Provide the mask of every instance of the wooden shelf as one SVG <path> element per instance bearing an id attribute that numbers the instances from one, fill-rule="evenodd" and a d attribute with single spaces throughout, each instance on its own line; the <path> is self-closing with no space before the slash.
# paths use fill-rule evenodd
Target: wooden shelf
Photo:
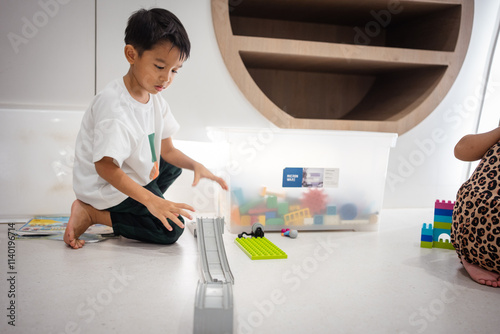
<path id="1" fill-rule="evenodd" d="M 232 41 L 233 47 L 239 50 L 240 55 L 245 56 L 247 60 L 254 59 L 261 64 L 277 62 L 283 66 L 287 66 L 287 62 L 292 62 L 314 65 L 321 63 L 330 64 L 337 63 L 340 71 L 346 65 L 350 71 L 375 69 L 379 66 L 387 68 L 405 68 L 413 66 L 427 65 L 448 66 L 454 59 L 454 54 L 450 52 L 402 49 L 355 45 L 347 45 L 332 43 L 311 42 L 291 40 L 249 37 L 235 37 Z"/>
<path id="2" fill-rule="evenodd" d="M 371 0 L 361 2 L 346 0 L 247 0 L 232 8 L 226 0 L 212 0 L 212 9 L 215 31 L 224 60 L 235 81 L 248 99 L 260 112 L 278 126 L 288 128 L 363 130 L 405 133 L 430 114 L 445 95 L 455 80 L 466 53 L 472 28 L 473 0 L 423 1 L 391 1 Z"/>
<path id="3" fill-rule="evenodd" d="M 335 57 L 323 57 L 310 55 L 280 54 L 250 51 L 240 51 L 240 55 L 244 63 L 247 68 L 277 69 L 329 73 L 374 74 L 381 73 L 385 73 L 389 71 L 416 69 L 429 66 L 442 67 L 448 67 L 447 62 L 440 62 L 430 63 L 405 61 L 402 57 L 396 61 L 379 60 L 369 59 L 350 59 Z"/>
<path id="4" fill-rule="evenodd" d="M 455 4 L 412 2 L 403 4 L 393 11 L 400 11 L 396 14 L 391 14 L 387 8 L 388 2 L 379 3 L 366 1 L 363 6 L 352 3 L 342 4 L 332 1 L 325 3 L 325 7 L 331 9 L 326 11 L 319 9 L 315 12 L 309 8 L 309 3 L 296 1 L 294 6 L 287 3 L 284 10 L 272 11 L 278 1 L 268 2 L 252 1 L 236 8 L 230 14 L 231 26 L 234 36 L 270 37 L 288 39 L 337 43 L 445 51 L 453 51 L 457 41 L 460 24 L 461 12 L 461 5 Z M 315 13 L 307 18 L 301 18 L 302 13 Z M 263 19 L 261 12 L 267 13 Z"/>

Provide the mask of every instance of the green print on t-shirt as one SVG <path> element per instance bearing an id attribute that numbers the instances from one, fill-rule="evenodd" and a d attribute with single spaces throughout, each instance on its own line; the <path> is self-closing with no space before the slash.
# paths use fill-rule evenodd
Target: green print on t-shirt
<path id="1" fill-rule="evenodd" d="M 154 142 L 155 138 L 155 133 L 151 133 L 148 137 L 149 137 L 150 148 L 151 150 L 152 158 L 152 162 L 156 162 L 157 160 L 156 154 L 155 151 L 155 146 Z"/>

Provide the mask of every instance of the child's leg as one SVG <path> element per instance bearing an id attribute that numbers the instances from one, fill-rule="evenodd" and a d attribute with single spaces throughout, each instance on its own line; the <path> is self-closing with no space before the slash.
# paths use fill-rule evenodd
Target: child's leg
<path id="1" fill-rule="evenodd" d="M 486 237 L 480 238 L 488 233 L 494 234 L 493 230 L 487 231 L 486 226 L 492 226 L 494 230 L 498 224 L 498 219 L 495 223 L 491 218 L 485 218 L 479 209 L 478 201 L 482 201 L 481 197 L 475 197 L 471 195 L 472 191 L 468 181 L 459 189 L 453 212 L 453 221 L 451 229 L 451 240 L 465 269 L 472 279 L 477 283 L 494 287 L 500 287 L 500 275 L 493 265 L 488 268 L 480 265 L 482 260 L 493 257 L 490 251 L 486 252 L 487 244 L 491 242 L 493 247 L 495 247 L 492 241 Z M 499 214 L 496 208 L 490 212 L 494 215 Z M 483 246 L 485 250 L 485 254 L 479 255 Z M 476 207 L 473 207 L 472 203 L 476 203 Z M 491 264 L 493 264 L 494 260 L 490 260 Z M 486 207 L 490 207 L 489 202 Z"/>
<path id="2" fill-rule="evenodd" d="M 185 230 L 174 223 L 169 218 L 168 221 L 174 230 L 168 231 L 164 225 L 157 218 L 150 214 L 146 215 L 136 215 L 131 213 L 111 212 L 110 213 L 114 231 L 116 235 L 120 235 L 127 238 L 151 243 L 164 244 L 170 244 L 175 243 Z M 184 223 L 183 217 L 179 216 L 178 219 Z"/>
<path id="3" fill-rule="evenodd" d="M 125 201 L 114 207 L 107 209 L 110 213 L 112 224 L 115 234 L 124 236 L 124 237 L 141 241 L 162 244 L 172 244 L 181 236 L 184 230 L 170 220 L 168 220 L 173 229 L 172 231 L 168 231 L 161 221 L 152 215 L 144 205 L 128 197 Z M 167 163 L 161 158 L 160 165 L 160 173 L 158 177 L 144 188 L 163 198 L 163 194 L 181 173 L 181 169 Z M 183 217 L 179 216 L 179 220 L 184 223 Z"/>
<path id="4" fill-rule="evenodd" d="M 182 169 L 181 169 L 166 162 L 160 157 L 160 171 L 159 175 L 156 180 L 156 184 L 162 196 L 170 186 L 182 173 Z"/>
<path id="5" fill-rule="evenodd" d="M 90 226 L 98 223 L 103 224 L 108 226 L 112 226 L 110 215 L 108 211 L 100 211 L 89 205 L 84 203 L 79 200 L 75 200 L 72 205 L 71 210 L 71 214 L 65 231 L 64 238 L 64 242 L 74 249 L 82 248 L 86 241 L 78 239 Z"/>
<path id="6" fill-rule="evenodd" d="M 179 168 L 169 164 L 162 159 L 160 159 L 160 167 L 159 176 L 154 180 L 144 187 L 145 188 L 155 194 L 155 195 L 163 198 L 163 195 L 168 188 L 177 178 L 181 174 L 182 170 Z M 126 213 L 132 213 L 138 215 L 148 215 L 149 213 L 148 209 L 142 204 L 138 202 L 131 198 L 128 198 L 121 203 L 107 210 L 115 212 Z"/>

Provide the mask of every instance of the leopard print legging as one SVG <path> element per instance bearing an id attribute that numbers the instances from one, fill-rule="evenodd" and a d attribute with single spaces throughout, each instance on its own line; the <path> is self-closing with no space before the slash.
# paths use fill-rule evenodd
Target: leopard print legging
<path id="1" fill-rule="evenodd" d="M 499 212 L 500 206 L 500 140 L 488 150 L 472 175 L 461 187 L 458 191 L 454 208 L 451 232 L 451 240 L 461 261 L 466 261 L 493 272 L 500 273 L 500 216 Z"/>

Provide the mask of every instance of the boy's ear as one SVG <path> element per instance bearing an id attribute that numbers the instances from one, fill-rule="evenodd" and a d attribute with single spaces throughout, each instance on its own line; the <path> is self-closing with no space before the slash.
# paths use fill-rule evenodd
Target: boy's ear
<path id="1" fill-rule="evenodd" d="M 139 56 L 137 51 L 132 45 L 128 44 L 127 44 L 124 49 L 125 56 L 127 60 L 131 65 L 135 63 L 135 62 Z"/>

